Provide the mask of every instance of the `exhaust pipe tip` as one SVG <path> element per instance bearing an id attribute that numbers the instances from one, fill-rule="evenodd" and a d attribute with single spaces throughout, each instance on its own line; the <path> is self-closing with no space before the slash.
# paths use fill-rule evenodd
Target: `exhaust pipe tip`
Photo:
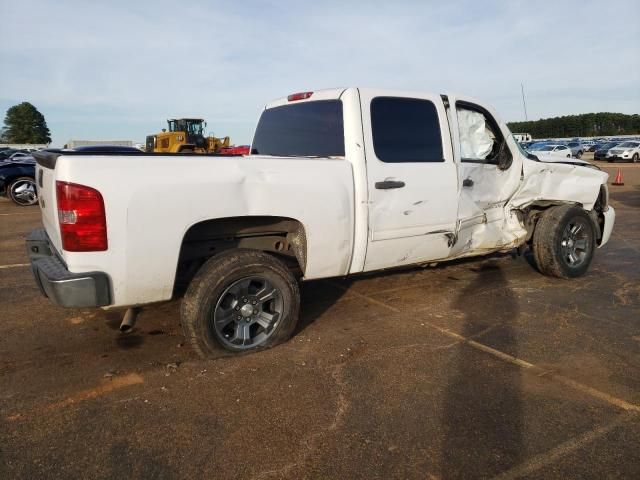
<path id="1" fill-rule="evenodd" d="M 137 317 L 141 309 L 142 308 L 136 307 L 132 307 L 127 310 L 120 325 L 119 329 L 121 333 L 128 333 L 132 331 L 134 327 L 137 320 Z"/>

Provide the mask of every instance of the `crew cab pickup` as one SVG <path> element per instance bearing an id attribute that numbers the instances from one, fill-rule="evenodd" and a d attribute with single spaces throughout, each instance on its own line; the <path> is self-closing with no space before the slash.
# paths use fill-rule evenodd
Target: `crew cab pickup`
<path id="1" fill-rule="evenodd" d="M 607 174 L 587 162 L 566 158 L 539 158 L 523 150 L 490 106 L 464 96 L 356 88 L 347 88 L 298 93 L 269 103 L 260 116 L 249 156 L 217 156 L 185 154 L 36 153 L 38 189 L 44 229 L 34 231 L 27 240 L 33 273 L 44 294 L 60 306 L 105 308 L 138 306 L 182 296 L 181 322 L 188 341 L 203 357 L 220 350 L 240 352 L 270 347 L 289 338 L 297 322 L 299 309 L 298 281 L 350 275 L 413 264 L 431 264 L 464 257 L 530 249 L 540 273 L 566 278 L 584 275 L 596 250 L 610 239 L 616 212 L 608 203 Z"/>

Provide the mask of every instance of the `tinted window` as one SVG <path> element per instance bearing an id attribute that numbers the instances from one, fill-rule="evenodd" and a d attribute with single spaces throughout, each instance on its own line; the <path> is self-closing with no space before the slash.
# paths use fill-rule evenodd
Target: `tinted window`
<path id="1" fill-rule="evenodd" d="M 253 141 L 251 153 L 256 154 L 279 156 L 345 156 L 342 103 L 340 100 L 325 100 L 286 105 L 265 110 L 260 117 Z"/>
<path id="2" fill-rule="evenodd" d="M 393 97 L 377 97 L 371 101 L 371 117 L 373 142 L 376 155 L 381 161 L 390 163 L 405 162 L 444 162 L 438 115 L 434 104 L 427 100 Z"/>

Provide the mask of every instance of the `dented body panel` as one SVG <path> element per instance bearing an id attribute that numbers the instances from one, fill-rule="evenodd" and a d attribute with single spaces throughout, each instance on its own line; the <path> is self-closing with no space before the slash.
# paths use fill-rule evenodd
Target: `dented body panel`
<path id="1" fill-rule="evenodd" d="M 561 162 L 547 161 L 533 161 L 526 158 L 523 164 L 523 179 L 516 193 L 509 203 L 515 207 L 524 207 L 537 201 L 553 201 L 578 203 L 586 210 L 592 209 L 598 196 L 600 185 L 606 184 L 608 177 L 606 172 L 573 162 L 569 164 Z"/>
<path id="2" fill-rule="evenodd" d="M 255 154 L 243 157 L 211 157 L 199 155 L 61 155 L 52 168 L 40 164 L 44 180 L 41 192 L 44 223 L 52 245 L 71 273 L 104 272 L 110 277 L 112 307 L 150 303 L 170 299 L 174 291 L 181 250 L 188 230 L 199 223 L 222 219 L 270 217 L 292 220 L 301 226 L 294 244 L 304 280 L 338 276 L 404 265 L 436 262 L 514 249 L 530 239 L 535 212 L 553 205 L 575 203 L 589 212 L 599 232 L 599 246 L 606 244 L 613 227 L 616 212 L 607 205 L 606 174 L 582 161 L 534 160 L 521 150 L 508 129 L 491 108 L 469 97 L 371 89 L 344 88 L 315 92 L 295 104 L 326 100 L 341 101 L 344 131 L 344 157 L 280 157 Z M 380 159 L 373 133 L 372 102 L 381 97 L 430 102 L 436 115 L 443 157 L 427 162 L 391 162 Z M 77 253 L 62 251 L 56 211 L 55 182 L 59 180 L 90 186 L 101 192 L 105 205 L 109 247 L 107 251 Z M 265 109 L 285 107 L 294 103 L 285 98 L 269 103 Z M 487 131 L 468 132 L 469 124 L 484 125 Z M 485 158 L 465 158 L 474 155 L 474 144 Z"/>
<path id="3" fill-rule="evenodd" d="M 302 162 L 292 158 L 230 157 L 140 155 L 136 156 L 63 156 L 58 158 L 55 171 L 55 179 L 93 186 L 100 191 L 105 201 L 109 246 L 106 252 L 72 253 L 60 249 L 59 233 L 48 229 L 48 234 L 69 269 L 75 273 L 98 271 L 106 272 L 111 279 L 115 305 L 131 305 L 171 299 L 181 245 L 186 232 L 197 223 L 214 218 L 254 216 L 277 216 L 295 219 L 302 223 L 306 239 L 306 278 L 317 278 L 347 274 L 353 247 L 353 173 L 349 163 L 341 160 L 309 159 Z M 104 173 L 105 169 L 114 172 L 128 171 L 128 175 L 118 175 L 118 182 Z M 55 215 L 55 205 L 46 205 L 45 210 Z M 181 175 L 175 175 L 177 162 L 181 163 Z"/>

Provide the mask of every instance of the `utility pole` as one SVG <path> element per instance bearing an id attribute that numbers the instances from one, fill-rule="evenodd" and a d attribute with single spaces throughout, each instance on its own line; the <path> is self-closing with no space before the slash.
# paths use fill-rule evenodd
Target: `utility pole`
<path id="1" fill-rule="evenodd" d="M 528 117 L 526 107 L 525 97 L 523 83 L 521 83 L 521 88 L 523 105 L 525 117 L 525 121 L 528 121 Z"/>

